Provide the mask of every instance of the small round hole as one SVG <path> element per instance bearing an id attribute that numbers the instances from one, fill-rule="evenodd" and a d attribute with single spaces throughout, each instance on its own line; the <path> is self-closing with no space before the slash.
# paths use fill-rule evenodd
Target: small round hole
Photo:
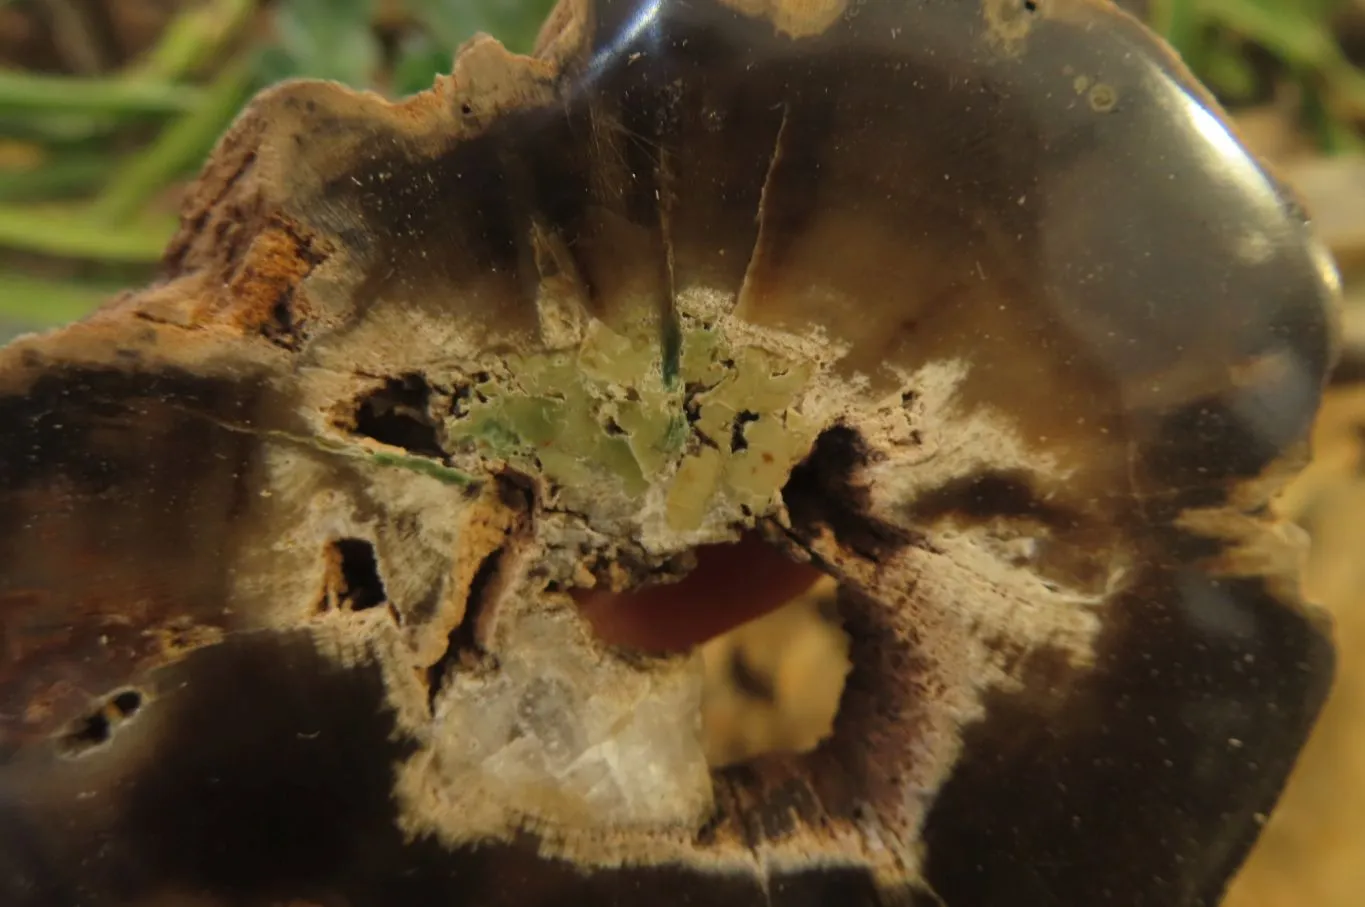
<path id="1" fill-rule="evenodd" d="M 123 690 L 111 698 L 110 703 L 111 707 L 123 718 L 130 718 L 141 708 L 143 701 L 142 695 L 138 690 Z"/>

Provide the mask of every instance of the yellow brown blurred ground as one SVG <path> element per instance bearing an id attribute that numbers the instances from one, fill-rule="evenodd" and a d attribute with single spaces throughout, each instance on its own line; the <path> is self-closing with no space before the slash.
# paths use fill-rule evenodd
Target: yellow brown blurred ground
<path id="1" fill-rule="evenodd" d="M 1338 678 L 1324 713 L 1261 840 L 1229 893 L 1226 907 L 1358 907 L 1365 904 L 1365 384 L 1330 391 L 1316 429 L 1314 463 L 1285 498 L 1286 510 L 1313 534 L 1313 547 L 1305 577 L 1306 594 L 1333 613 L 1339 655 Z"/>

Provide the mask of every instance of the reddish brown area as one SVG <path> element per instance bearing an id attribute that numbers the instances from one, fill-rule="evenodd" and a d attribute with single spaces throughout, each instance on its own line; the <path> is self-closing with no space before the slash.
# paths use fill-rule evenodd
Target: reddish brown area
<path id="1" fill-rule="evenodd" d="M 679 582 L 645 587 L 621 593 L 585 590 L 574 594 L 581 610 L 600 638 L 611 644 L 654 652 L 683 651 L 772 611 L 809 589 L 823 575 L 816 568 L 792 561 L 755 536 L 746 536 L 739 543 L 701 547 L 696 551 L 697 567 Z"/>
<path id="2" fill-rule="evenodd" d="M 310 272 L 314 264 L 299 237 L 278 224 L 265 229 L 253 239 L 240 268 L 234 277 L 229 288 L 233 298 L 239 302 L 239 316 L 244 327 L 253 330 L 269 319 L 273 308 L 284 293 L 291 292 L 301 279 Z"/>

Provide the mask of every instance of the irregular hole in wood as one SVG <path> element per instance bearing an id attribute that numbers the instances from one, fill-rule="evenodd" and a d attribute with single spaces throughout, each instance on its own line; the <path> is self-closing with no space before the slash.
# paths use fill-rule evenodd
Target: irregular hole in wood
<path id="1" fill-rule="evenodd" d="M 123 719 L 131 718 L 141 708 L 143 701 L 142 693 L 134 689 L 127 689 L 119 692 L 110 698 L 110 705 Z"/>
<path id="2" fill-rule="evenodd" d="M 441 459 L 445 456 L 436 422 L 428 411 L 433 390 L 420 374 L 408 374 L 388 379 L 383 387 L 368 394 L 359 401 L 354 414 L 354 430 L 365 437 L 421 455 Z"/>
<path id="3" fill-rule="evenodd" d="M 58 748 L 64 755 L 77 756 L 108 742 L 112 736 L 113 728 L 105 709 L 102 705 L 98 710 L 94 711 L 75 722 L 71 729 L 58 740 Z"/>
<path id="4" fill-rule="evenodd" d="M 760 416 L 752 411 L 744 410 L 737 415 L 732 425 L 730 449 L 732 453 L 748 449 L 748 444 L 745 434 L 745 426 L 759 420 Z"/>
<path id="5" fill-rule="evenodd" d="M 325 556 L 327 560 L 324 594 L 319 605 L 319 611 L 336 610 L 361 611 L 384 604 L 388 597 L 379 569 L 374 546 L 367 540 L 355 538 L 340 538 L 329 543 Z"/>
<path id="6" fill-rule="evenodd" d="M 459 624 L 450 632 L 446 649 L 439 659 L 427 669 L 428 707 L 434 713 L 436 700 L 450 675 L 455 671 L 473 668 L 485 659 L 486 654 L 479 638 L 479 625 L 490 603 L 492 587 L 507 550 L 505 545 L 494 550 L 484 557 L 471 580 L 464 614 Z"/>
<path id="7" fill-rule="evenodd" d="M 771 754 L 797 754 L 809 752 L 832 736 L 850 668 L 850 639 L 836 614 L 837 585 L 832 578 L 822 577 L 804 593 L 770 612 L 701 645 L 701 654 L 705 668 L 702 717 L 703 743 L 709 765 L 719 768 L 745 763 Z"/>
<path id="8" fill-rule="evenodd" d="M 302 347 L 301 326 L 295 315 L 293 304 L 295 290 L 291 287 L 280 293 L 271 308 L 270 317 L 259 327 L 259 333 L 267 339 L 285 349 L 295 352 Z"/>
<path id="9" fill-rule="evenodd" d="M 702 706 L 703 745 L 713 768 L 774 754 L 807 752 L 831 734 L 848 667 L 848 638 L 828 615 L 837 584 L 816 567 L 794 561 L 755 533 L 747 533 L 737 543 L 697 547 L 696 566 L 680 580 L 618 592 L 579 590 L 573 596 L 596 636 L 611 645 L 658 654 L 685 652 L 699 647 L 706 674 Z"/>
<path id="10" fill-rule="evenodd" d="M 76 720 L 57 740 L 57 750 L 68 757 L 79 756 L 109 742 L 120 724 L 132 718 L 141 708 L 144 702 L 144 695 L 136 689 L 124 689 L 110 695 L 87 714 Z"/>

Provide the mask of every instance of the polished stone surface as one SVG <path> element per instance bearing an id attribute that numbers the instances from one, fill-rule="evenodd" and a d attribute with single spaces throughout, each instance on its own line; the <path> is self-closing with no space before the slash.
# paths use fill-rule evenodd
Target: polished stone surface
<path id="1" fill-rule="evenodd" d="M 531 59 L 476 40 L 434 90 L 397 106 L 332 85 L 294 84 L 263 94 L 223 141 L 190 196 L 161 281 L 60 332 L 11 344 L 0 362 L 0 903 L 25 907 L 182 904 L 455 905 L 1212 905 L 1268 814 L 1332 679 L 1330 634 L 1296 592 L 1300 539 L 1276 519 L 1272 496 L 1299 465 L 1334 346 L 1335 273 L 1292 198 L 1240 145 L 1207 95 L 1139 23 L 1093 0 L 599 0 L 564 0 Z M 832 737 L 812 753 L 711 772 L 697 734 L 698 662 L 602 644 L 578 609 L 641 613 L 661 579 L 727 587 L 711 604 L 774 593 L 706 551 L 744 535 L 837 577 L 853 666 Z"/>

